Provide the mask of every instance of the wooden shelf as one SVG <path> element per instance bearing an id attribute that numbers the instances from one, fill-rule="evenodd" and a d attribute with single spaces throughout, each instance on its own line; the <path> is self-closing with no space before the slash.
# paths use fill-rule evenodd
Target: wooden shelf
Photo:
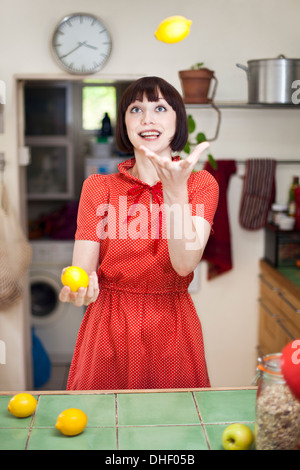
<path id="1" fill-rule="evenodd" d="M 247 109 L 270 110 L 274 109 L 279 110 L 300 110 L 300 105 L 268 104 L 250 104 L 246 102 L 234 101 L 221 101 L 217 102 L 213 102 L 215 106 L 221 109 Z M 205 108 L 212 108 L 211 102 L 206 104 L 185 104 L 186 108 L 198 109 Z"/>

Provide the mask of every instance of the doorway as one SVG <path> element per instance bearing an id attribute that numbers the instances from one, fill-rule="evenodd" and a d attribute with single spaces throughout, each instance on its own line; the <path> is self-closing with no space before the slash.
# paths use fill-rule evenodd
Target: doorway
<path id="1" fill-rule="evenodd" d="M 30 241 L 34 246 L 38 241 L 49 242 L 54 253 L 58 245 L 63 241 L 69 244 L 75 232 L 76 222 L 76 208 L 79 200 L 82 184 L 85 178 L 85 160 L 92 155 L 92 147 L 100 127 L 102 114 L 107 110 L 108 104 L 106 100 L 105 108 L 99 106 L 98 117 L 92 121 L 99 124 L 94 127 L 84 121 L 84 111 L 86 117 L 87 105 L 84 101 L 91 91 L 96 92 L 111 89 L 116 113 L 118 104 L 123 92 L 132 81 L 128 79 L 109 80 L 85 79 L 33 78 L 17 78 L 18 134 L 18 147 L 26 155 L 30 155 L 30 160 L 21 162 L 19 176 L 21 191 L 21 205 L 22 223 Z M 26 371 L 27 383 L 31 384 L 31 372 L 34 367 L 31 348 L 32 342 L 31 334 L 33 302 L 29 279 L 29 292 L 26 292 L 24 304 L 25 324 L 25 361 L 28 367 Z M 44 262 L 43 268 L 48 269 L 50 277 L 52 267 L 46 263 L 44 259 L 38 260 L 34 255 L 34 263 Z M 70 217 L 67 221 L 65 229 L 59 231 L 60 221 Z M 115 122 L 114 113 L 108 109 L 112 116 L 112 130 L 114 131 Z M 113 147 L 111 158 L 118 156 Z M 45 344 L 48 340 L 43 336 Z"/>
<path id="2" fill-rule="evenodd" d="M 24 144 L 29 150 L 30 160 L 25 173 L 26 193 L 29 239 L 39 237 L 43 229 L 40 225 L 44 223 L 45 214 L 53 214 L 67 204 L 79 200 L 82 184 L 86 176 L 86 159 L 94 157 L 93 146 L 100 129 L 102 119 L 107 112 L 110 117 L 113 136 L 114 131 L 118 104 L 123 92 L 131 81 L 106 82 L 90 79 L 81 81 L 33 80 L 24 81 L 23 88 L 24 118 Z M 109 158 L 113 159 L 120 155 L 112 143 Z M 44 233 L 47 237 L 52 234 Z"/>

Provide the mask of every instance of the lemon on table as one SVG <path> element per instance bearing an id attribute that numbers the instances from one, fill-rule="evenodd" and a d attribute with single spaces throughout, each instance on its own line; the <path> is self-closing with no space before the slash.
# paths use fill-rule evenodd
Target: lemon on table
<path id="1" fill-rule="evenodd" d="M 57 419 L 55 427 L 63 434 L 67 436 L 74 436 L 81 433 L 85 429 L 87 422 L 87 417 L 85 413 L 81 410 L 76 408 L 69 408 L 60 413 Z"/>
<path id="2" fill-rule="evenodd" d="M 171 16 L 162 21 L 155 32 L 155 37 L 159 40 L 163 42 L 170 43 L 174 43 L 178 42 L 182 40 L 189 34 L 192 21 L 187 19 L 182 16 Z"/>
<path id="3" fill-rule="evenodd" d="M 62 285 L 69 286 L 70 288 L 73 292 L 77 292 L 80 287 L 84 287 L 85 288 L 87 287 L 89 283 L 89 279 L 88 275 L 82 268 L 75 266 L 68 266 L 63 272 L 61 276 Z"/>
<path id="4" fill-rule="evenodd" d="M 37 405 L 37 401 L 34 396 L 28 393 L 21 393 L 12 397 L 9 402 L 8 407 L 8 411 L 15 416 L 21 418 L 27 417 L 33 414 L 35 410 Z"/>

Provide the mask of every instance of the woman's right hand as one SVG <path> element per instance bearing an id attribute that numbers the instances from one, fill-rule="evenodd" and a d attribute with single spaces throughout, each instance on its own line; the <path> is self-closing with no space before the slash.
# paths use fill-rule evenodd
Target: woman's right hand
<path id="1" fill-rule="evenodd" d="M 59 300 L 64 303 L 68 302 L 73 304 L 78 307 L 84 306 L 88 306 L 88 305 L 96 300 L 99 294 L 99 286 L 98 277 L 96 272 L 92 272 L 89 278 L 89 283 L 88 288 L 80 287 L 77 292 L 72 292 L 69 286 L 64 286 L 61 290 L 59 296 Z"/>

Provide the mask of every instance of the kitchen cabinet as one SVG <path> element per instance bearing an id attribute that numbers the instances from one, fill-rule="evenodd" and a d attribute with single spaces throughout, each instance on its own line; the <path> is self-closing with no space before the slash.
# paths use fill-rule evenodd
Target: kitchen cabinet
<path id="1" fill-rule="evenodd" d="M 24 86 L 25 118 L 25 144 L 30 150 L 31 159 L 27 169 L 27 200 L 63 200 L 72 198 L 74 185 L 73 166 L 73 141 L 71 121 L 71 89 L 70 84 L 64 82 L 58 83 L 29 83 Z"/>
<path id="2" fill-rule="evenodd" d="M 285 276 L 277 269 L 272 267 L 267 261 L 260 260 L 260 286 L 259 309 L 258 348 L 258 355 L 262 355 L 275 353 L 281 351 L 285 344 L 295 339 L 300 337 L 300 287 Z"/>

